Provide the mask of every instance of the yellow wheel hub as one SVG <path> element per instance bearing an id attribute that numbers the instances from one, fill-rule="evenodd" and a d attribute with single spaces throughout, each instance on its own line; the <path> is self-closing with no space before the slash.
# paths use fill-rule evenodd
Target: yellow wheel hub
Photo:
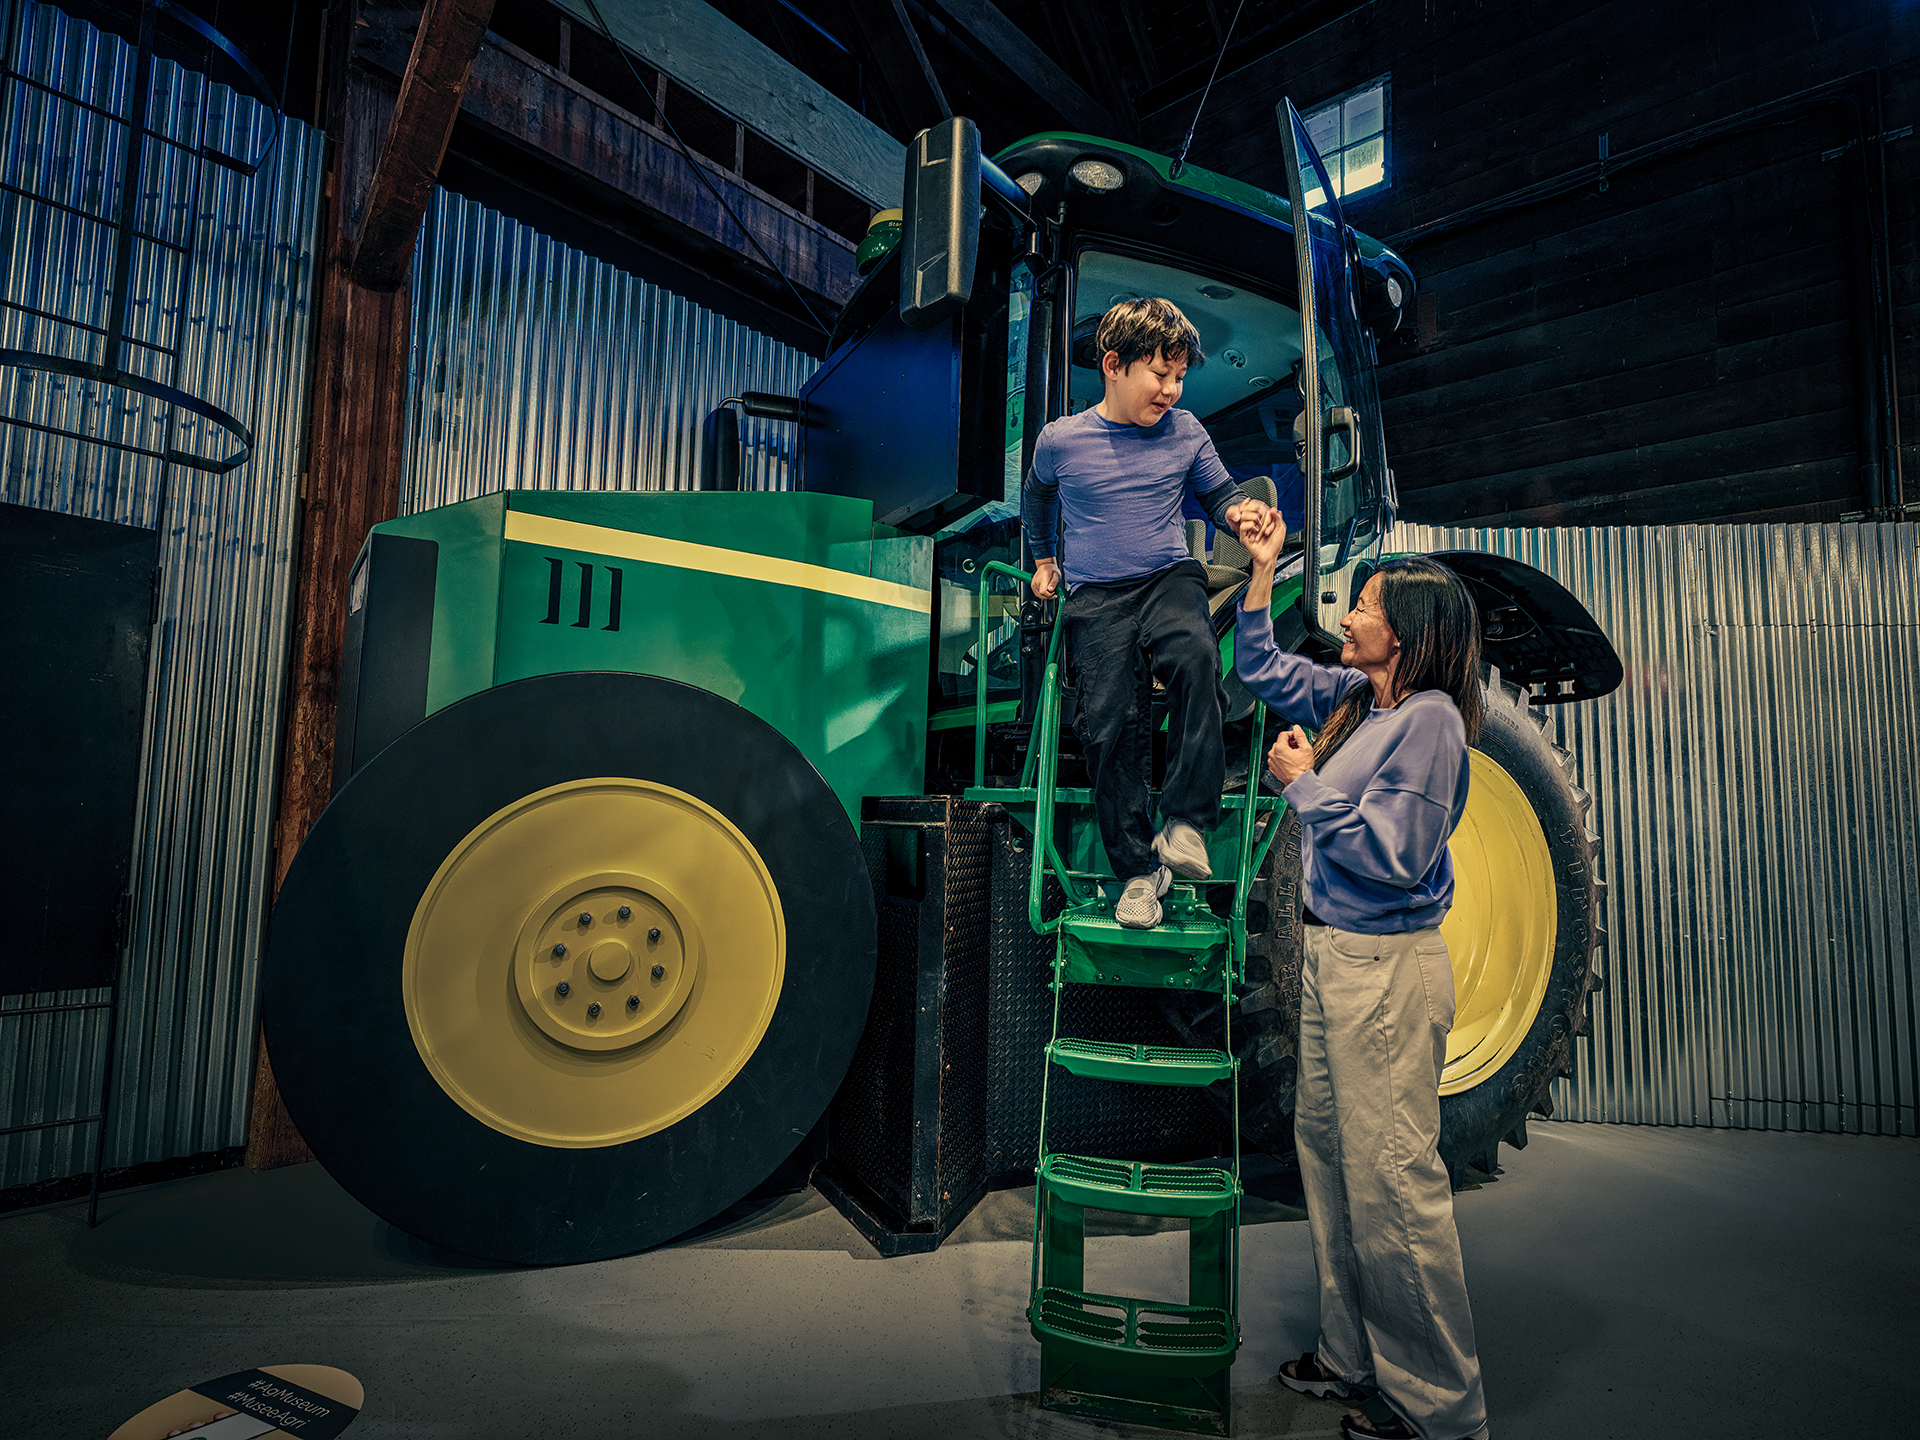
<path id="1" fill-rule="evenodd" d="M 1550 977 L 1557 939 L 1557 904 L 1551 855 L 1546 836 L 1524 791 L 1502 766 L 1479 750 L 1471 750 L 1471 798 L 1450 844 L 1456 885 L 1453 905 L 1441 928 L 1450 953 L 1455 980 L 1456 1012 L 1439 1089 L 1443 1095 L 1466 1091 L 1493 1075 L 1518 1049 L 1539 1010 Z"/>
<path id="2" fill-rule="evenodd" d="M 414 1043 L 437 1083 L 467 1112 L 498 1131 L 533 1143 L 569 1149 L 614 1145 L 657 1132 L 692 1114 L 726 1087 L 753 1054 L 773 1017 L 784 975 L 785 920 L 770 874 L 749 840 L 720 813 L 686 793 L 640 779 L 602 778 L 569 782 L 525 796 L 476 826 L 447 856 L 416 907 L 403 958 L 403 999 Z"/>

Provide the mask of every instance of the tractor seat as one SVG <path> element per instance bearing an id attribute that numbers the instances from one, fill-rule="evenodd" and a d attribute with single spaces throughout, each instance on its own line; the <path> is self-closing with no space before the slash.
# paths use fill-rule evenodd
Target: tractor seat
<path id="1" fill-rule="evenodd" d="M 1236 536 L 1217 528 L 1211 555 L 1205 548 L 1205 521 L 1188 521 L 1186 531 L 1189 551 L 1206 569 L 1209 594 L 1215 595 L 1245 581 L 1251 566 L 1251 556 Z M 1251 498 L 1259 499 L 1271 507 L 1277 503 L 1277 489 L 1270 475 L 1256 475 L 1239 481 L 1241 488 Z"/>

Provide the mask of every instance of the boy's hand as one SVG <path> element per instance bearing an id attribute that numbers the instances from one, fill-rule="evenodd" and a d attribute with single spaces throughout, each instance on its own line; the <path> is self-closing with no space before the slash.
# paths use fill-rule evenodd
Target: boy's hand
<path id="1" fill-rule="evenodd" d="M 1243 522 L 1240 527 L 1239 538 L 1257 565 L 1270 566 L 1275 565 L 1287 533 L 1284 518 L 1279 510 L 1269 508 L 1257 523 Z"/>
<path id="2" fill-rule="evenodd" d="M 1057 592 L 1059 581 L 1059 569 L 1053 558 L 1044 558 L 1037 561 L 1030 585 L 1031 590 L 1036 599 L 1044 600 L 1053 598 Z"/>
<path id="3" fill-rule="evenodd" d="M 1236 532 L 1242 531 L 1250 519 L 1256 523 L 1271 509 L 1264 502 L 1254 497 L 1248 497 L 1229 506 L 1223 514 L 1227 522 Z"/>
<path id="4" fill-rule="evenodd" d="M 1312 768 L 1313 759 L 1312 744 L 1306 737 L 1300 726 L 1296 725 L 1279 735 L 1268 754 L 1268 769 L 1283 789 Z"/>

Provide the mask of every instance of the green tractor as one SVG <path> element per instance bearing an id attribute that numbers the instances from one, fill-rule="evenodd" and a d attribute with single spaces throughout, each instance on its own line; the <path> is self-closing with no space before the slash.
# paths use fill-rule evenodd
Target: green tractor
<path id="1" fill-rule="evenodd" d="M 1225 1434 L 1235 1320 L 1242 1147 L 1289 1154 L 1299 994 L 1299 824 L 1260 784 L 1267 715 L 1229 678 L 1229 782 L 1210 885 L 1175 887 L 1160 930 L 1120 933 L 1073 726 L 1056 606 L 1025 590 L 1017 491 L 1041 425 L 1100 397 L 1091 326 L 1117 298 L 1164 294 L 1194 319 L 1210 355 L 1184 392 L 1233 471 L 1282 507 L 1298 540 L 1272 604 L 1276 635 L 1306 654 L 1337 654 L 1339 618 L 1387 546 L 1396 509 L 1373 379 L 1377 339 L 1397 327 L 1415 286 L 1400 258 L 1350 229 L 1297 115 L 1281 106 L 1286 198 L 1108 140 L 1041 134 L 986 161 L 963 119 L 915 141 L 899 238 L 877 230 L 825 361 L 800 397 L 738 396 L 741 407 L 797 425 L 799 485 L 788 493 L 727 490 L 728 408 L 716 424 L 715 489 L 689 492 L 509 492 L 378 525 L 352 571 L 333 799 L 294 860 L 273 915 L 263 986 L 268 1042 L 285 1102 L 316 1154 L 346 1189 L 399 1228 L 456 1252 L 520 1263 L 562 1263 L 635 1252 L 711 1220 L 781 1170 L 812 1176 L 887 1254 L 933 1247 L 989 1187 L 1037 1181 L 1032 1318 L 1048 1404 Z M 1468 814 L 1453 842 L 1458 898 L 1446 925 L 1459 999 L 1443 1084 L 1443 1152 L 1457 1178 L 1516 1144 L 1585 1030 L 1601 889 L 1582 794 L 1535 707 L 1604 695 L 1621 680 L 1618 657 L 1579 602 L 1542 573 L 1497 556 L 1448 554 L 1478 599 L 1492 671 Z M 1150 1301 L 1085 1291 L 1081 1250 L 1088 1207 L 1188 1219 L 1193 1258 L 1186 1300 Z M 1245 553 L 1195 524 L 1227 676 Z"/>

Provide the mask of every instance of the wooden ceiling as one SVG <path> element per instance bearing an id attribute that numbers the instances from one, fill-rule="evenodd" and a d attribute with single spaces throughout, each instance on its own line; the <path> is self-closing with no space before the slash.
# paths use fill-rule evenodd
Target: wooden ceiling
<path id="1" fill-rule="evenodd" d="M 715 9 L 900 140 L 951 114 L 964 114 L 980 125 L 989 152 L 1039 130 L 1066 128 L 1155 144 L 1182 133 L 1216 59 L 1223 78 L 1358 5 L 1358 0 L 1039 0 L 996 5 L 993 0 L 709 0 Z"/>

